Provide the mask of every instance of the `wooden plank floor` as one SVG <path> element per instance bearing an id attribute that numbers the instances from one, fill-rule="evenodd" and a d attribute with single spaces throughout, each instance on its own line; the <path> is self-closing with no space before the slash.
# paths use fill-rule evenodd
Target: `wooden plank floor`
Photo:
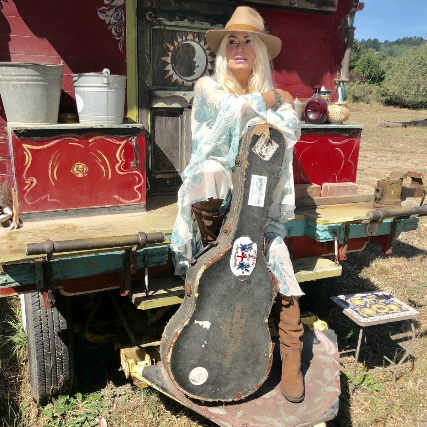
<path id="1" fill-rule="evenodd" d="M 32 259 L 25 255 L 26 244 L 43 242 L 47 240 L 67 240 L 129 235 L 136 234 L 141 231 L 146 233 L 160 231 L 170 233 L 173 228 L 177 213 L 176 196 L 165 196 L 148 199 L 146 212 L 118 213 L 110 214 L 106 213 L 93 216 L 66 218 L 53 218 L 40 221 L 25 221 L 22 228 L 10 231 L 6 228 L 0 228 L 0 263 L 13 262 Z M 314 207 L 301 207 L 296 209 L 296 220 L 302 220 L 307 219 L 320 225 L 335 224 L 363 219 L 366 212 L 373 209 L 369 203 L 350 203 L 346 204 L 327 205 Z"/>
<path id="2" fill-rule="evenodd" d="M 176 196 L 170 197 L 163 196 L 147 200 L 147 212 L 120 213 L 68 218 L 55 218 L 38 221 L 25 221 L 20 229 L 10 230 L 6 228 L 0 228 L 0 263 L 12 262 L 34 258 L 25 256 L 26 244 L 43 242 L 47 240 L 67 240 L 119 236 L 136 234 L 140 232 L 150 233 L 160 231 L 170 234 L 177 215 Z"/>
<path id="3" fill-rule="evenodd" d="M 334 224 L 338 224 L 353 221 L 362 220 L 365 216 L 366 212 L 373 210 L 372 203 L 361 202 L 363 203 L 352 203 L 328 205 L 324 205 L 313 207 L 300 207 L 295 210 L 295 213 L 297 217 L 301 215 L 320 225 Z"/>

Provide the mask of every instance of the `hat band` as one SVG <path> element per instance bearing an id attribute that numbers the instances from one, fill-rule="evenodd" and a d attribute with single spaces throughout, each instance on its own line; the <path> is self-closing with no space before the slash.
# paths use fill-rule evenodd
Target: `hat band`
<path id="1" fill-rule="evenodd" d="M 261 33 L 263 32 L 259 29 L 250 25 L 240 24 L 233 24 L 235 25 L 231 25 L 225 28 L 225 30 L 230 31 L 247 31 L 259 33 Z"/>

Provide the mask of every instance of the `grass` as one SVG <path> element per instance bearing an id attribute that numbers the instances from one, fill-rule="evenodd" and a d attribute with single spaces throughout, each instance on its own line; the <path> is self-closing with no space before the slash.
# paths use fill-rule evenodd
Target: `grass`
<path id="1" fill-rule="evenodd" d="M 23 384 L 28 383 L 26 364 L 26 336 L 23 330 L 22 322 L 20 314 L 20 301 L 18 297 L 11 297 L 7 299 L 0 298 L 0 426 L 8 426 L 12 427 L 25 425 L 25 410 L 28 405 L 24 404 L 19 397 L 21 393 L 21 388 Z"/>
<path id="2" fill-rule="evenodd" d="M 341 397 L 339 416 L 329 425 L 334 426 L 418 426 L 427 425 L 427 377 L 425 368 L 427 364 L 427 332 L 426 328 L 427 306 L 427 291 L 425 286 L 427 274 L 427 218 L 421 218 L 418 230 L 401 234 L 393 246 L 393 254 L 384 256 L 376 245 L 368 245 L 363 251 L 350 254 L 347 262 L 343 263 L 343 274 L 339 284 L 343 293 L 349 293 L 380 289 L 391 292 L 395 296 L 418 310 L 420 315 L 416 323 L 416 339 L 412 357 L 397 374 L 398 391 L 393 386 L 392 375 L 389 371 L 374 375 L 357 386 L 352 396 L 344 392 Z M 381 128 L 377 126 L 378 118 L 393 121 L 421 120 L 427 117 L 427 111 L 413 111 L 375 105 L 352 104 L 350 123 L 364 125 L 360 154 L 357 182 L 360 194 L 372 194 L 377 180 L 388 177 L 391 171 L 405 173 L 409 170 L 420 172 L 427 176 L 427 128 Z M 409 324 L 403 322 L 390 328 L 381 327 L 379 333 L 383 332 L 382 350 L 391 350 L 392 360 L 399 356 L 387 336 L 401 336 L 404 332 L 408 335 Z M 371 361 L 366 361 L 369 368 L 383 365 L 381 358 L 375 358 Z M 351 357 L 341 358 L 346 367 L 352 367 L 355 359 Z M 339 327 L 337 330 L 341 345 L 346 340 Z M 360 371 L 365 370 L 364 366 L 359 364 Z M 414 203 L 414 200 L 407 200 L 407 204 Z"/>
<path id="3" fill-rule="evenodd" d="M 343 263 L 343 273 L 336 285 L 335 293 L 352 293 L 378 289 L 388 291 L 420 312 L 416 327 L 417 336 L 412 356 L 397 375 L 398 390 L 393 387 L 392 374 L 387 372 L 357 378 L 354 393 L 350 396 L 354 358 L 351 353 L 341 359 L 342 363 L 340 409 L 336 419 L 328 423 L 329 427 L 350 426 L 419 427 L 427 424 L 427 218 L 422 218 L 418 230 L 401 234 L 393 246 L 393 255 L 383 255 L 378 246 L 368 245 L 362 252 L 350 253 L 347 261 Z M 21 331 L 18 298 L 0 299 L 0 427 L 79 426 L 99 425 L 103 416 L 110 427 L 138 426 L 155 427 L 212 427 L 212 423 L 152 389 L 141 389 L 134 386 L 120 374 L 113 378 L 108 377 L 103 385 L 72 396 L 59 398 L 48 407 L 38 408 L 31 400 L 27 374 L 25 339 Z M 409 170 L 421 172 L 427 176 L 427 128 L 379 128 L 377 118 L 395 121 L 421 120 L 427 117 L 427 111 L 412 111 L 376 105 L 352 104 L 349 124 L 364 124 L 357 180 L 360 194 L 373 194 L 377 180 L 386 178 L 392 170 L 405 173 Z M 390 337 L 405 345 L 404 337 L 408 335 L 408 323 L 379 327 L 378 344 L 393 361 L 401 355 L 401 347 L 394 345 Z M 354 348 L 358 337 L 358 328 L 341 315 L 334 326 L 338 336 L 340 348 Z M 357 372 L 363 372 L 366 368 L 381 367 L 386 363 L 377 353 L 363 356 Z"/>

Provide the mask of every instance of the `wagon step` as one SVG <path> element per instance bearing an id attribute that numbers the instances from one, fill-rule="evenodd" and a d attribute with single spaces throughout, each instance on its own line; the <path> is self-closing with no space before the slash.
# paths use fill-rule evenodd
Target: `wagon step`
<path id="1" fill-rule="evenodd" d="M 293 264 L 296 277 L 299 283 L 309 281 L 323 279 L 327 278 L 340 276 L 342 272 L 342 266 L 337 264 L 333 261 L 325 258 L 319 257 L 309 257 L 305 258 L 300 258 L 293 261 Z"/>
<path id="2" fill-rule="evenodd" d="M 150 280 L 148 288 L 148 296 L 144 284 L 141 280 L 133 284 L 132 301 L 137 308 L 141 310 L 145 310 L 173 305 L 177 304 L 181 304 L 184 298 L 184 282 L 178 276 L 171 276 L 166 278 Z M 298 282 L 302 282 L 340 276 L 343 268 L 328 259 L 320 257 L 308 257 L 299 259 L 293 261 L 294 268 Z"/>

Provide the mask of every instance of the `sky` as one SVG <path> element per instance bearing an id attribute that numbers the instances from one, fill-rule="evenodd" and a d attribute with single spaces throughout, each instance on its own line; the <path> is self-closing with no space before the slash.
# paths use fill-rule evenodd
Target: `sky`
<path id="1" fill-rule="evenodd" d="M 380 42 L 389 41 L 394 41 L 399 38 L 417 36 L 427 38 L 427 0 L 361 0 L 365 4 L 364 9 L 356 14 L 354 23 L 355 29 L 355 38 L 359 40 L 377 38 Z"/>

